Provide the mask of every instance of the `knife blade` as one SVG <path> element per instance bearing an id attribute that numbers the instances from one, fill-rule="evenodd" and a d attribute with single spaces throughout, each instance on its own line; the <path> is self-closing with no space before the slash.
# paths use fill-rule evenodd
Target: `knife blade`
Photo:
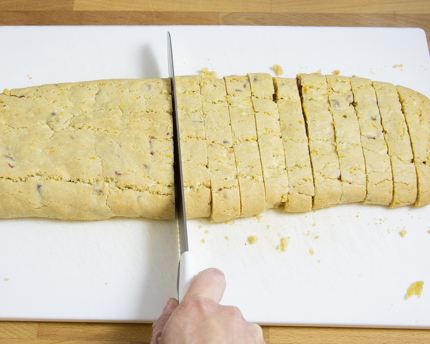
<path id="1" fill-rule="evenodd" d="M 168 59 L 169 77 L 171 78 L 172 92 L 172 106 L 174 151 L 174 171 L 175 193 L 175 217 L 178 229 L 179 247 L 179 260 L 177 282 L 178 301 L 180 302 L 187 291 L 192 281 L 195 276 L 194 261 L 188 245 L 188 235 L 183 181 L 182 162 L 179 125 L 175 75 L 174 68 L 172 42 L 170 32 L 167 32 L 167 43 Z"/>

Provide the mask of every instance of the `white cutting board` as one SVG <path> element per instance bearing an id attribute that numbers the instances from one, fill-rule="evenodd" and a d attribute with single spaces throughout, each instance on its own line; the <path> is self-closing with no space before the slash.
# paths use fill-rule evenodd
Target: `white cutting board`
<path id="1" fill-rule="evenodd" d="M 288 214 L 278 210 L 268 211 L 258 218 L 236 220 L 229 223 L 212 224 L 205 220 L 189 220 L 190 246 L 199 269 L 214 266 L 224 270 L 227 280 L 227 290 L 221 303 L 237 305 L 248 320 L 264 324 L 333 326 L 419 327 L 430 328 L 430 207 L 418 209 L 409 207 L 393 210 L 377 206 L 345 205 L 300 215 Z M 112 78 L 167 77 L 166 30 L 172 33 L 176 72 L 179 75 L 199 73 L 205 67 L 216 70 L 220 76 L 253 72 L 273 73 L 272 65 L 281 64 L 287 77 L 294 77 L 297 73 L 340 70 L 342 75 L 356 75 L 407 86 L 430 96 L 430 61 L 425 33 L 419 29 L 280 27 L 143 27 L 55 27 L 1 27 L 0 89 L 62 82 Z M 100 222 L 66 222 L 37 219 L 0 220 L 0 319 L 37 320 L 151 322 L 159 316 L 165 297 L 176 296 L 177 250 L 177 235 L 174 222 L 139 219 L 116 219 Z M 421 298 L 404 299 L 412 282 L 425 281 Z M 291 238 L 285 253 L 277 249 L 281 237 Z M 246 239 L 251 235 L 257 236 L 258 242 L 252 246 Z M 407 229 L 407 234 L 403 239 L 398 232 Z"/>

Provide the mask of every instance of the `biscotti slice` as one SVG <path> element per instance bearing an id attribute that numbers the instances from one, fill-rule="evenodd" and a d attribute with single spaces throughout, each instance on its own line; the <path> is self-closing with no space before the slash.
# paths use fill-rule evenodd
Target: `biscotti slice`
<path id="1" fill-rule="evenodd" d="M 284 210 L 288 212 L 307 212 L 312 210 L 312 201 L 314 194 L 314 188 L 311 164 L 310 161 L 308 141 L 304 119 L 302 111 L 300 96 L 298 90 L 296 79 L 282 78 L 277 77 L 273 79 L 274 81 L 276 96 L 276 102 L 278 107 L 284 151 L 286 168 L 287 169 L 289 186 L 288 191 L 288 198 L 284 205 Z"/>
<path id="2" fill-rule="evenodd" d="M 288 193 L 288 176 L 285 165 L 285 161 L 278 110 L 273 98 L 275 92 L 272 78 L 269 74 L 259 73 L 250 73 L 248 75 L 250 82 L 253 106 L 255 114 L 258 141 L 264 181 L 266 198 L 266 209 L 278 207 L 282 203 L 287 201 Z"/>
<path id="3" fill-rule="evenodd" d="M 367 192 L 364 204 L 387 205 L 391 204 L 393 197 L 393 184 L 391 166 L 389 155 L 383 132 L 379 110 L 377 103 L 376 94 L 371 80 L 357 77 L 351 77 L 351 86 L 354 98 L 354 105 L 360 127 L 361 140 L 366 167 L 366 185 Z"/>
<path id="4" fill-rule="evenodd" d="M 389 83 L 375 81 L 372 83 L 376 93 L 385 137 L 391 162 L 394 186 L 393 191 L 393 200 L 389 207 L 397 207 L 415 203 L 417 198 L 417 178 L 415 166 L 413 160 L 413 156 L 409 134 L 404 115 L 403 115 L 398 93 L 396 87 Z"/>
<path id="5" fill-rule="evenodd" d="M 423 111 L 423 115 L 424 113 L 427 118 L 428 122 L 428 126 L 430 129 L 430 99 L 422 94 L 420 92 L 419 95 L 422 103 Z M 418 194 L 417 202 L 414 204 L 417 206 L 425 205 L 430 203 L 429 196 L 427 192 L 425 197 L 423 192 Z M 423 165 L 425 165 L 430 166 L 430 154 L 426 156 L 428 157 L 423 161 Z M 427 168 L 422 168 L 422 170 L 428 171 Z M 425 187 L 430 188 L 429 184 Z M 430 139 L 429 141 L 429 146 L 430 144 Z M 428 178 L 427 176 L 426 179 Z"/>
<path id="6" fill-rule="evenodd" d="M 341 203 L 349 203 L 362 202 L 366 196 L 366 177 L 365 164 L 360 136 L 360 130 L 358 120 L 353 105 L 353 95 L 349 78 L 335 75 L 326 75 L 330 107 L 330 112 L 332 113 L 335 132 L 336 148 L 338 155 L 341 175 L 342 191 Z"/>
<path id="7" fill-rule="evenodd" d="M 402 106 L 402 110 L 405 117 L 409 132 L 414 156 L 414 161 L 417 173 L 418 187 L 418 192 L 417 199 L 415 203 L 416 206 L 422 206 L 430 203 L 430 114 L 429 109 L 426 109 L 424 102 L 419 93 L 406 87 L 397 86 L 397 88 Z"/>
<path id="8" fill-rule="evenodd" d="M 93 220 L 119 216 L 158 218 L 174 218 L 173 155 L 170 86 L 170 80 L 141 80 L 104 80 L 80 83 L 49 85 L 8 91 L 0 97 L 0 118 L 6 128 L 1 135 L 1 156 L 8 162 L 0 167 L 1 192 L 2 196 L 0 217 L 51 217 L 61 219 Z M 157 91 L 155 96 L 146 98 L 142 96 L 152 83 Z"/>
<path id="9" fill-rule="evenodd" d="M 225 80 L 233 138 L 233 145 L 237 169 L 240 190 L 241 208 L 240 217 L 248 217 L 262 213 L 265 209 L 265 192 L 259 150 L 258 146 L 254 112 L 251 100 L 250 84 L 247 76 L 225 76 Z"/>
<path id="10" fill-rule="evenodd" d="M 201 95 L 203 106 L 203 111 L 205 126 L 206 139 L 208 146 L 208 164 L 211 182 L 212 207 L 211 218 L 212 222 L 219 222 L 231 220 L 240 216 L 240 200 L 239 183 L 237 178 L 237 174 L 229 112 L 226 97 L 225 83 L 223 79 L 203 78 L 200 79 Z"/>
<path id="11" fill-rule="evenodd" d="M 204 124 L 204 116 L 202 110 L 202 104 L 200 94 L 199 76 L 180 76 L 176 78 L 177 100 L 182 159 L 184 190 L 187 218 L 209 217 L 211 213 L 211 202 L 210 179 L 208 164 L 206 135 Z"/>
<path id="12" fill-rule="evenodd" d="M 335 137 L 333 125 L 333 119 L 329 109 L 328 92 L 326 79 L 324 76 L 315 74 L 298 74 L 298 80 L 301 94 L 303 109 L 306 121 L 307 131 L 309 142 L 309 148 L 314 180 L 315 194 L 313 201 L 313 209 L 320 209 L 341 203 L 342 187 L 340 179 L 340 172 L 339 161 L 336 149 Z"/>

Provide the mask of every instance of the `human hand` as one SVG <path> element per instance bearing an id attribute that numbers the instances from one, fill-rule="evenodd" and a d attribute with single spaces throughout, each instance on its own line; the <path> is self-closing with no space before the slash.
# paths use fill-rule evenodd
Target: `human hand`
<path id="1" fill-rule="evenodd" d="M 207 344 L 232 343 L 263 344 L 264 342 L 261 326 L 246 321 L 237 307 L 218 305 L 226 288 L 225 275 L 218 269 L 207 269 L 195 277 L 182 301 L 178 306 L 178 300 L 171 298 L 167 300 L 162 314 L 154 324 L 151 344 L 197 344 L 201 343 Z"/>

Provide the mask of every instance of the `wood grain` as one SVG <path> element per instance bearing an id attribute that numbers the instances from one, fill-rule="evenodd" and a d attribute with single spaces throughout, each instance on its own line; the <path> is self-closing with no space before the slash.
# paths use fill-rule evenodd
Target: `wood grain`
<path id="1" fill-rule="evenodd" d="M 0 25 L 219 25 L 219 14 L 215 12 L 146 12 L 122 11 L 118 12 L 78 11 L 41 11 L 37 12 L 23 11 L 0 11 Z"/>
<path id="2" fill-rule="evenodd" d="M 430 331 L 426 330 L 412 330 L 390 329 L 367 329 L 335 328 L 323 328 L 293 327 L 289 328 L 283 327 L 270 327 L 270 343 L 285 344 L 306 344 L 310 343 L 327 344 L 362 344 L 385 343 L 396 344 L 403 343 L 414 344 L 430 342 Z"/>
<path id="3" fill-rule="evenodd" d="M 74 10 L 81 11 L 168 11 L 180 12 L 185 11 L 192 12 L 196 11 L 201 12 L 226 11 L 231 12 L 271 12 L 271 0 L 256 0 L 242 1 L 220 0 L 215 1 L 211 0 L 201 0 L 197 1 L 181 0 L 144 0 L 140 1 L 118 0 L 105 0 L 101 1 L 89 0 L 74 0 Z"/>
<path id="4" fill-rule="evenodd" d="M 83 341 L 121 341 L 130 342 L 137 341 L 150 342 L 152 331 L 152 326 L 148 324 L 120 324 L 98 323 L 40 323 L 38 328 L 37 339 L 46 339 L 65 340 L 72 338 Z"/>
<path id="5" fill-rule="evenodd" d="M 430 0 L 288 0 L 218 0 L 36 0 L 0 0 L 0 25 L 266 25 L 321 26 L 405 27 L 419 27 L 425 29 L 430 46 Z M 25 322 L 0 322 L 0 344 L 149 344 L 152 333 L 151 325 L 146 324 Z M 334 344 L 430 343 L 430 330 L 374 329 L 287 327 L 269 327 L 262 327 L 266 344 L 307 343 Z"/>
<path id="6" fill-rule="evenodd" d="M 0 322 L 0 344 L 1 340 L 22 339 L 36 339 L 37 335 L 38 323 L 32 322 Z"/>
<path id="7" fill-rule="evenodd" d="M 65 10 L 69 11 L 73 10 L 73 0 L 36 0 L 38 1 L 30 0 L 0 0 L 0 10 L 21 11 L 25 10 L 26 11 L 42 11 L 61 10 Z"/>
<path id="8" fill-rule="evenodd" d="M 408 14 L 406 13 L 416 14 L 429 13 L 429 6 L 424 1 L 418 0 L 411 0 L 407 1 L 399 0 L 380 0 L 376 1 L 372 0 L 350 0 L 346 1 L 330 0 L 321 1 L 319 0 L 310 0 L 306 1 L 296 0 L 285 1 L 281 0 L 272 0 L 272 12 L 276 13 L 280 12 L 299 13 L 384 13 L 397 13 Z"/>

